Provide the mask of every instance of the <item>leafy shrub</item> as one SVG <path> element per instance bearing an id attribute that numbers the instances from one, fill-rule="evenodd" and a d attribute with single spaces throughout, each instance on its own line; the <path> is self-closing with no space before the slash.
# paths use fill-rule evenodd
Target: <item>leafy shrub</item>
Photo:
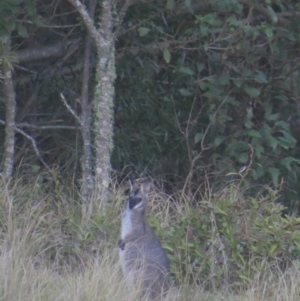
<path id="1" fill-rule="evenodd" d="M 275 267 L 286 268 L 292 261 L 300 256 L 300 218 L 284 216 L 284 207 L 277 202 L 277 192 L 269 189 L 262 192 L 255 198 L 245 199 L 242 194 L 238 192 L 237 187 L 233 186 L 218 196 L 212 196 L 200 202 L 198 206 L 174 204 L 174 212 L 170 218 L 168 225 L 163 228 L 157 225 L 160 224 L 152 218 L 151 223 L 161 238 L 171 261 L 172 270 L 179 282 L 193 282 L 205 284 L 206 286 L 215 288 L 226 285 L 242 286 L 247 284 L 257 275 Z"/>

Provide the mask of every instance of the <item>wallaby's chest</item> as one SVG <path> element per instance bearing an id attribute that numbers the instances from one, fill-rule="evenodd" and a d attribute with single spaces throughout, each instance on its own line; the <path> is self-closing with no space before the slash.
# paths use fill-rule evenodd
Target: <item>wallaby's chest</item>
<path id="1" fill-rule="evenodd" d="M 131 232 L 133 228 L 131 214 L 132 216 L 132 212 L 129 210 L 125 210 L 122 215 L 122 219 L 121 234 L 121 239 L 123 239 Z"/>

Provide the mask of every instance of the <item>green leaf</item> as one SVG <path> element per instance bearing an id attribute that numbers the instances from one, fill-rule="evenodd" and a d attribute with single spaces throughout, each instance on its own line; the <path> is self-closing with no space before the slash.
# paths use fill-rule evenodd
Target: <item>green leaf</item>
<path id="1" fill-rule="evenodd" d="M 205 68 L 205 65 L 202 63 L 197 63 L 196 66 L 199 73 Z"/>
<path id="2" fill-rule="evenodd" d="M 25 6 L 30 16 L 32 16 L 36 15 L 36 6 L 34 2 L 32 1 L 26 1 L 25 4 L 26 2 Z"/>
<path id="3" fill-rule="evenodd" d="M 254 130 L 250 130 L 249 129 L 248 134 L 250 137 L 261 138 L 261 135 L 258 131 Z"/>
<path id="4" fill-rule="evenodd" d="M 201 20 L 202 22 L 212 25 L 215 23 L 215 16 L 212 14 L 207 14 L 203 16 L 202 15 Z"/>
<path id="5" fill-rule="evenodd" d="M 272 38 L 273 36 L 273 30 L 270 28 L 265 28 L 264 31 L 266 35 L 268 38 Z"/>
<path id="6" fill-rule="evenodd" d="M 245 87 L 245 92 L 250 96 L 255 97 L 259 96 L 260 92 L 261 91 L 256 88 L 252 87 Z"/>
<path id="7" fill-rule="evenodd" d="M 195 137 L 194 138 L 195 144 L 199 143 L 198 142 L 202 140 L 203 136 L 203 134 L 201 133 L 196 133 Z"/>
<path id="8" fill-rule="evenodd" d="M 143 37 L 149 33 L 150 29 L 145 27 L 141 27 L 137 30 L 139 31 L 139 35 L 142 37 Z"/>
<path id="9" fill-rule="evenodd" d="M 39 27 L 43 25 L 44 24 L 41 19 L 40 19 L 38 15 L 33 15 L 31 18 L 32 22 L 37 26 Z"/>
<path id="10" fill-rule="evenodd" d="M 278 140 L 272 136 L 269 136 L 267 140 L 268 140 L 268 142 L 272 148 L 273 151 L 275 151 L 278 145 Z"/>
<path id="11" fill-rule="evenodd" d="M 193 8 L 191 4 L 191 1 L 190 0 L 186 0 L 184 1 L 185 5 L 190 13 L 193 14 Z"/>
<path id="12" fill-rule="evenodd" d="M 225 216 L 228 216 L 228 213 L 220 208 L 219 206 L 215 206 L 214 209 L 215 209 L 215 213 L 221 214 Z"/>
<path id="13" fill-rule="evenodd" d="M 248 153 L 241 153 L 240 155 L 239 153 L 238 160 L 240 163 L 247 163 L 249 158 L 249 157 Z"/>
<path id="14" fill-rule="evenodd" d="M 28 37 L 28 33 L 27 30 L 22 24 L 18 23 L 17 26 L 17 30 L 19 35 L 24 38 L 27 37 Z"/>
<path id="15" fill-rule="evenodd" d="M 222 143 L 223 139 L 222 137 L 216 137 L 214 141 L 214 145 L 217 146 L 218 146 Z"/>
<path id="16" fill-rule="evenodd" d="M 227 75 L 221 75 L 218 79 L 218 84 L 221 85 L 229 85 L 230 81 L 230 77 Z"/>
<path id="17" fill-rule="evenodd" d="M 194 75 L 194 72 L 191 68 L 187 67 L 181 67 L 177 70 L 180 70 L 178 71 L 184 74 L 190 75 Z"/>
<path id="18" fill-rule="evenodd" d="M 252 71 L 251 70 L 247 68 L 243 68 L 241 74 L 241 76 L 245 78 L 246 77 L 248 77 L 252 75 Z"/>
<path id="19" fill-rule="evenodd" d="M 171 54 L 169 50 L 165 48 L 163 51 L 163 57 L 166 62 L 169 63 L 171 59 Z"/>
<path id="20" fill-rule="evenodd" d="M 283 130 L 279 131 L 289 140 L 290 140 L 292 145 L 294 146 L 295 145 L 297 141 L 288 131 Z"/>
<path id="21" fill-rule="evenodd" d="M 268 81 L 267 77 L 263 72 L 259 71 L 257 71 L 254 76 L 254 80 L 259 83 L 268 83 Z"/>
<path id="22" fill-rule="evenodd" d="M 280 172 L 279 169 L 271 167 L 268 168 L 268 173 L 271 175 L 272 181 L 275 187 L 279 186 L 278 185 L 278 181 Z"/>
<path id="23" fill-rule="evenodd" d="M 267 114 L 266 113 L 265 118 L 270 121 L 275 121 L 279 119 L 280 115 L 281 114 L 277 113 L 275 114 Z"/>
<path id="24" fill-rule="evenodd" d="M 251 129 L 253 126 L 254 125 L 252 121 L 251 120 L 247 120 L 244 124 L 246 128 Z"/>
<path id="25" fill-rule="evenodd" d="M 172 246 L 165 244 L 163 244 L 163 247 L 164 249 L 169 251 L 173 253 L 174 252 L 174 248 Z"/>
<path id="26" fill-rule="evenodd" d="M 187 89 L 183 88 L 181 89 L 179 89 L 180 94 L 184 96 L 189 96 L 193 94 Z"/>
<path id="27" fill-rule="evenodd" d="M 284 102 L 285 101 L 289 100 L 287 99 L 289 98 L 285 95 L 279 94 L 274 97 L 274 98 Z"/>
<path id="28" fill-rule="evenodd" d="M 300 164 L 299 163 L 300 161 L 292 157 L 285 157 L 287 158 L 283 158 L 280 162 L 280 164 L 286 168 L 287 168 L 288 171 L 292 171 L 291 168 L 291 164 L 294 163 Z"/>
<path id="29" fill-rule="evenodd" d="M 272 256 L 277 249 L 278 249 L 278 245 L 277 244 L 273 244 L 272 246 L 271 244 L 271 248 L 272 249 L 268 250 L 268 255 L 271 256 Z"/>
<path id="30" fill-rule="evenodd" d="M 268 5 L 267 8 L 270 16 L 273 23 L 277 23 L 278 22 L 278 18 L 277 15 L 271 6 Z"/>
<path id="31" fill-rule="evenodd" d="M 265 177 L 266 172 L 266 169 L 261 166 L 258 165 L 256 168 L 255 173 L 256 171 L 255 175 L 256 179 L 261 179 L 264 175 Z"/>
<path id="32" fill-rule="evenodd" d="M 157 31 L 162 34 L 164 34 L 164 30 L 162 26 L 156 26 Z"/>
<path id="33" fill-rule="evenodd" d="M 243 80 L 238 78 L 237 79 L 233 79 L 233 81 L 234 85 L 238 87 L 239 88 L 242 86 Z"/>
<path id="34" fill-rule="evenodd" d="M 257 145 L 256 144 L 255 149 L 256 158 L 259 159 L 261 158 L 265 151 L 263 147 L 261 145 Z"/>
<path id="35" fill-rule="evenodd" d="M 166 6 L 167 9 L 172 10 L 174 9 L 174 4 L 175 6 L 174 0 L 168 0 Z"/>
<path id="36" fill-rule="evenodd" d="M 292 143 L 291 145 L 291 140 L 285 137 L 279 137 L 278 139 L 280 143 L 280 146 L 286 150 L 288 150 L 293 147 L 295 146 Z"/>
<path id="37" fill-rule="evenodd" d="M 277 139 L 281 142 L 281 146 L 285 148 L 286 149 L 288 149 L 296 146 L 297 140 L 288 132 L 284 130 L 279 131 L 282 133 L 284 137 L 280 137 Z"/>
<path id="38" fill-rule="evenodd" d="M 206 82 L 202 81 L 199 81 L 201 82 L 198 82 L 198 84 L 201 90 L 205 91 L 206 89 L 207 91 L 208 85 Z"/>
<path id="39" fill-rule="evenodd" d="M 252 107 L 248 107 L 246 110 L 247 114 L 246 115 L 246 120 L 252 121 L 251 120 L 253 117 L 253 108 Z"/>
<path id="40" fill-rule="evenodd" d="M 5 22 L 5 26 L 8 31 L 13 31 L 15 29 L 16 25 L 15 19 L 14 21 L 12 18 L 10 18 Z"/>
<path id="41" fill-rule="evenodd" d="M 200 33 L 202 38 L 207 36 L 209 32 L 209 28 L 206 26 L 202 24 L 198 27 L 200 28 Z M 206 51 L 209 47 L 209 44 L 206 42 L 205 41 L 204 48 Z"/>

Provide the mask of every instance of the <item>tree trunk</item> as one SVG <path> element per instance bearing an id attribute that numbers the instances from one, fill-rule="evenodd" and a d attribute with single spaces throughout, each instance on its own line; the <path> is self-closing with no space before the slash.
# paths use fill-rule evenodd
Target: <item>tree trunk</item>
<path id="1" fill-rule="evenodd" d="M 10 39 L 9 37 L 4 45 L 4 56 L 6 59 L 3 63 L 3 74 L 4 78 L 3 82 L 4 86 L 3 90 L 6 97 L 6 113 L 5 136 L 4 164 L 3 174 L 6 179 L 10 179 L 12 176 L 13 167 L 14 163 L 15 139 L 15 116 L 16 110 L 15 93 L 13 84 L 12 71 L 12 66 L 8 62 L 9 55 L 10 49 Z"/>
<path id="2" fill-rule="evenodd" d="M 112 5 L 110 0 L 104 0 L 102 4 L 101 25 L 100 34 L 101 32 L 102 39 L 97 42 L 98 61 L 96 73 L 96 84 L 93 102 L 94 121 L 95 145 L 96 160 L 95 169 L 95 192 L 98 199 L 100 199 L 100 206 L 106 206 L 108 199 L 108 189 L 110 178 L 111 167 L 110 158 L 113 146 L 113 103 L 115 91 L 114 84 L 116 75 L 115 62 L 115 47 L 114 38 L 112 30 Z"/>
<path id="3" fill-rule="evenodd" d="M 82 81 L 81 100 L 81 106 L 82 114 L 81 118 L 82 122 L 81 135 L 82 133 L 83 151 L 81 164 L 82 166 L 82 178 L 81 193 L 83 197 L 82 212 L 84 217 L 91 209 L 89 205 L 91 199 L 94 186 L 93 176 L 92 169 L 92 156 L 91 149 L 92 151 L 91 130 L 91 107 L 89 101 L 89 90 L 90 68 L 91 41 L 91 34 L 87 31 L 85 44 L 84 57 L 83 77 Z M 95 8 L 94 0 L 89 0 L 89 14 L 92 20 L 93 19 L 94 13 L 94 6 Z"/>
<path id="4" fill-rule="evenodd" d="M 97 49 L 98 61 L 96 68 L 96 83 L 94 97 L 92 103 L 93 117 L 93 128 L 95 140 L 94 145 L 95 152 L 94 183 L 93 199 L 97 201 L 96 207 L 105 207 L 108 200 L 108 188 L 110 180 L 111 165 L 110 160 L 111 153 L 113 146 L 113 101 L 115 92 L 114 83 L 116 75 L 115 64 L 115 38 L 113 33 L 112 0 L 103 0 L 100 19 L 101 23 L 97 30 L 85 7 L 79 0 L 69 0 L 77 9 L 84 21 L 90 34 L 95 40 Z"/>

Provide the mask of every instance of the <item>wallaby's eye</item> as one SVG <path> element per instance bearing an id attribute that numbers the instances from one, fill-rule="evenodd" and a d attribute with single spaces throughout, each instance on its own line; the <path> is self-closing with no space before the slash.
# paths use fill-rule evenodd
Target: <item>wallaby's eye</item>
<path id="1" fill-rule="evenodd" d="M 131 210 L 139 204 L 142 200 L 142 198 L 133 197 L 129 197 L 129 201 L 128 199 L 129 205 L 129 209 L 131 209 Z"/>

